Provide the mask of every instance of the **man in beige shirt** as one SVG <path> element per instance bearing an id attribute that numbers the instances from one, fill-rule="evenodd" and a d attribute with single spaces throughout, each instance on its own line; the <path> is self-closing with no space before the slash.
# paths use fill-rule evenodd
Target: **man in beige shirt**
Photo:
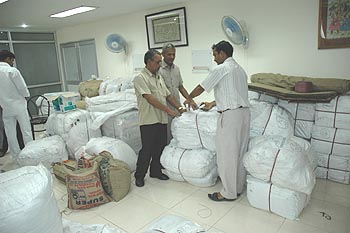
<path id="1" fill-rule="evenodd" d="M 139 120 L 141 136 L 142 148 L 139 153 L 135 175 L 135 182 L 136 186 L 140 187 L 144 186 L 144 178 L 150 164 L 150 177 L 162 180 L 169 180 L 168 176 L 162 173 L 161 169 L 160 158 L 162 152 L 167 142 L 167 131 L 168 115 L 175 117 L 185 111 L 181 106 L 179 102 L 172 96 L 167 88 L 163 79 L 158 73 L 162 60 L 161 54 L 157 51 L 152 49 L 147 51 L 144 57 L 144 62 L 146 66 L 141 72 L 140 74 L 135 77 L 134 82 L 135 93 L 137 97 L 139 112 Z M 178 110 L 171 110 L 167 105 L 167 100 L 173 107 Z"/>
<path id="2" fill-rule="evenodd" d="M 174 64 L 176 52 L 175 45 L 168 43 L 163 45 L 162 51 L 163 61 L 159 71 L 160 74 L 163 78 L 165 82 L 166 86 L 170 92 L 173 97 L 180 103 L 180 97 L 179 92 L 186 100 L 189 95 L 186 89 L 183 85 L 183 82 L 180 70 L 178 66 Z M 172 138 L 171 129 L 171 124 L 173 117 L 168 115 L 167 137 L 168 135 L 167 141 L 168 139 L 167 145 Z M 196 103 L 192 100 L 191 106 L 193 109 L 197 109 Z M 174 110 L 169 101 L 167 106 Z"/>

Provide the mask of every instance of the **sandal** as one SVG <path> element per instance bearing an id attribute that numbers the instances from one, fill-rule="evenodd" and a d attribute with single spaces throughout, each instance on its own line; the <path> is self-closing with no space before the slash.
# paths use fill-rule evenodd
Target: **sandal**
<path id="1" fill-rule="evenodd" d="M 211 194 L 208 194 L 209 199 L 210 199 L 217 202 L 222 201 L 234 201 L 237 199 L 229 199 L 224 197 L 220 197 L 219 199 L 219 192 L 215 192 Z"/>

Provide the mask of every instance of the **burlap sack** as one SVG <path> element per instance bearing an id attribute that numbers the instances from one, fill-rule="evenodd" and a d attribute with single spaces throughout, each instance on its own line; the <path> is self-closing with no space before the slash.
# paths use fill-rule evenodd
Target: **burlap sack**
<path id="1" fill-rule="evenodd" d="M 103 151 L 94 159 L 99 165 L 99 171 L 101 179 L 102 184 L 105 191 L 114 201 L 118 201 L 125 197 L 130 190 L 131 180 L 131 172 L 129 166 L 124 162 L 120 160 L 114 158 L 109 152 Z"/>
<path id="2" fill-rule="evenodd" d="M 53 163 L 53 172 L 54 174 L 57 179 L 65 184 L 66 182 L 67 169 L 74 171 L 77 169 L 77 161 L 73 160 L 65 160 L 65 161 Z"/>
<path id="3" fill-rule="evenodd" d="M 101 205 L 110 201 L 110 199 L 104 191 L 101 182 L 99 174 L 99 163 L 94 163 L 93 167 L 74 171 L 65 168 L 67 173 L 66 178 L 66 182 L 68 197 L 68 207 L 71 209 L 86 209 Z"/>
<path id="4" fill-rule="evenodd" d="M 96 80 L 92 79 L 92 80 L 85 81 L 80 83 L 79 86 L 79 92 L 82 97 L 91 97 L 98 96 L 99 94 L 99 90 L 100 84 L 104 81 L 100 80 Z"/>

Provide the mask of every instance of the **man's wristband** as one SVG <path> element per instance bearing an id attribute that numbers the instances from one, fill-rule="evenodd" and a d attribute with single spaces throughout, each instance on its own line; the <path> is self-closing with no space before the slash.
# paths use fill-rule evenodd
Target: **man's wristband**
<path id="1" fill-rule="evenodd" d="M 179 111 L 185 109 L 181 106 L 179 107 L 178 108 Z"/>

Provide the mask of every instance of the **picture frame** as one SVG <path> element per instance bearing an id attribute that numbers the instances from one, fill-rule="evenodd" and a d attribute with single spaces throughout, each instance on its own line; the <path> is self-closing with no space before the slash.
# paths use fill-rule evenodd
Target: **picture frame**
<path id="1" fill-rule="evenodd" d="M 147 15 L 145 17 L 147 35 L 148 47 L 150 49 L 157 49 L 162 48 L 165 43 L 172 43 L 175 47 L 184 46 L 188 46 L 187 25 L 186 16 L 186 12 L 185 7 L 178 8 L 169 10 Z"/>
<path id="2" fill-rule="evenodd" d="M 318 49 L 346 48 L 350 48 L 350 0 L 319 0 L 319 6 L 318 41 Z"/>

